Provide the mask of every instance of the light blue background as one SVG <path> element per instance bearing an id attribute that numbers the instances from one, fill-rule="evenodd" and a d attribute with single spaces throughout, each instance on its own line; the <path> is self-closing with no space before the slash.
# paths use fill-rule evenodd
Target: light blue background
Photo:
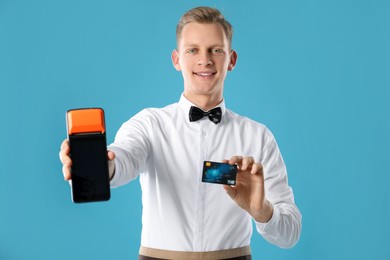
<path id="1" fill-rule="evenodd" d="M 327 0 L 267 1 L 74 1 L 22 1 L 0 0 L 0 141 L 0 260 L 36 259 L 137 259 L 141 227 L 141 194 L 138 180 L 112 191 L 111 202 L 77 205 L 71 203 L 69 185 L 63 181 L 58 154 L 61 141 L 66 138 L 65 111 L 71 108 L 97 106 L 105 108 L 109 142 L 113 141 L 116 131 L 124 121 L 145 107 L 161 107 L 178 100 L 182 90 L 182 76 L 171 66 L 170 55 L 175 46 L 175 26 L 180 16 L 188 9 L 200 5 L 217 6 L 233 24 L 235 31 L 233 45 L 239 56 L 237 67 L 226 79 L 225 98 L 230 109 L 266 124 L 276 136 L 289 171 L 289 181 L 294 190 L 296 201 L 303 215 L 303 229 L 300 241 L 293 249 L 283 250 L 269 244 L 255 233 L 252 242 L 253 259 L 390 259 L 389 235 L 390 231 L 389 189 L 390 105 L 390 1 Z"/>

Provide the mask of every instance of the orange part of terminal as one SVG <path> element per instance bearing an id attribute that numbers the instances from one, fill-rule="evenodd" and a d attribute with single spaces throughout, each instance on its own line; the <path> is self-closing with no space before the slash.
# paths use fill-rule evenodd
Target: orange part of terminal
<path id="1" fill-rule="evenodd" d="M 105 132 L 104 113 L 102 109 L 98 108 L 90 108 L 86 109 L 81 109 L 71 110 L 67 112 L 68 132 L 69 135 L 84 133 L 94 133 L 98 132 L 103 133 Z"/>

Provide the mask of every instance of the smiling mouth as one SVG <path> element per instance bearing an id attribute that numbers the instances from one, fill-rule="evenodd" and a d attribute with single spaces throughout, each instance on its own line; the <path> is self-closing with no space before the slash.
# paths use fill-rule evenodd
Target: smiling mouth
<path id="1" fill-rule="evenodd" d="M 212 76 L 216 74 L 216 72 L 193 72 L 194 75 L 202 77 L 208 77 Z"/>

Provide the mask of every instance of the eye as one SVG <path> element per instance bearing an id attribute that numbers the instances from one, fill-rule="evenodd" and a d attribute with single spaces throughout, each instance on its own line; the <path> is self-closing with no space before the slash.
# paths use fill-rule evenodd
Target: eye
<path id="1" fill-rule="evenodd" d="M 197 53 L 197 49 L 193 48 L 192 49 L 188 49 L 186 52 L 186 53 L 191 54 L 196 54 Z"/>
<path id="2" fill-rule="evenodd" d="M 217 54 L 223 54 L 224 52 L 224 50 L 222 49 L 212 49 L 211 52 Z"/>

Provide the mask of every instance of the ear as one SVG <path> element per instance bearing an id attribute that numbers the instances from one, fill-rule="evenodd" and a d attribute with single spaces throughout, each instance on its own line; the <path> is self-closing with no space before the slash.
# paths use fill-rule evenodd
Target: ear
<path id="1" fill-rule="evenodd" d="M 230 61 L 228 67 L 228 71 L 232 71 L 234 68 L 236 64 L 238 56 L 236 52 L 233 49 L 230 54 Z"/>
<path id="2" fill-rule="evenodd" d="M 177 71 L 181 71 L 181 68 L 179 62 L 179 53 L 176 49 L 174 50 L 173 51 L 171 55 L 172 62 L 174 67 Z"/>

